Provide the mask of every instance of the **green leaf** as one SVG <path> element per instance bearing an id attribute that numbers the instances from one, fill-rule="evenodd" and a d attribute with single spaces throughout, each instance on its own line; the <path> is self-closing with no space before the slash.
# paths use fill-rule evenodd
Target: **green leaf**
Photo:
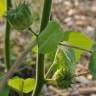
<path id="1" fill-rule="evenodd" d="M 53 62 L 55 57 L 56 51 L 52 51 L 54 52 L 51 52 L 47 54 L 46 53 L 47 58 L 51 61 L 52 64 Z"/>
<path id="2" fill-rule="evenodd" d="M 0 17 L 4 15 L 7 9 L 6 4 L 6 0 L 0 0 Z"/>
<path id="3" fill-rule="evenodd" d="M 69 37 L 70 37 L 70 33 L 72 32 L 69 31 L 67 31 L 63 33 L 63 39 L 64 41 L 68 41 Z"/>
<path id="4" fill-rule="evenodd" d="M 95 42 L 92 46 L 91 50 L 94 51 L 96 51 L 96 44 Z"/>
<path id="5" fill-rule="evenodd" d="M 52 66 L 51 64 L 52 71 L 51 72 L 50 70 L 51 74 L 55 72 L 59 67 L 58 68 L 59 65 L 58 64 L 54 64 L 53 60 L 54 61 L 56 60 L 54 59 L 56 54 L 58 53 L 58 51 L 57 53 L 58 49 L 54 51 L 47 54 L 48 58 L 50 59 L 52 63 L 51 62 Z M 70 35 L 70 32 L 68 31 L 66 32 L 64 32 L 63 35 L 63 40 L 66 41 L 67 41 Z M 50 74 L 49 72 L 48 74 Z"/>
<path id="6" fill-rule="evenodd" d="M 80 47 L 86 49 L 90 49 L 93 43 L 94 43 L 89 37 L 85 35 L 80 32 L 70 32 L 69 40 L 68 41 L 71 45 Z M 76 49 L 75 48 L 76 60 L 78 60 L 79 59 L 81 54 L 82 54 L 83 51 Z"/>
<path id="7" fill-rule="evenodd" d="M 38 39 L 39 49 L 39 53 L 48 53 L 56 50 L 57 48 L 57 46 L 61 40 L 62 40 L 64 36 L 63 37 L 63 33 L 59 25 L 60 24 L 55 23 L 57 22 L 52 21 L 51 20 L 47 26 L 39 36 Z"/>
<path id="8" fill-rule="evenodd" d="M 89 64 L 89 68 L 88 66 L 90 72 L 93 76 L 93 77 L 96 81 L 96 51 L 94 51 L 91 56 Z"/>
<path id="9" fill-rule="evenodd" d="M 60 47 L 57 51 L 55 57 L 53 64 L 50 66 L 52 66 L 49 74 L 54 72 L 58 69 L 62 68 L 66 69 L 67 67 L 70 71 L 74 72 L 75 66 L 75 53 L 73 49 L 69 48 Z"/>
<path id="10" fill-rule="evenodd" d="M 24 93 L 28 93 L 31 92 L 34 88 L 35 84 L 35 80 L 31 78 L 25 79 L 25 80 L 21 78 L 16 76 L 16 77 L 11 78 L 13 79 L 9 79 L 8 84 L 9 86 L 15 90 L 22 92 L 21 91 Z"/>
<path id="11" fill-rule="evenodd" d="M 57 57 L 57 61 L 60 61 L 55 64 L 58 64 L 58 68 L 59 67 L 55 72 L 53 76 L 54 80 L 55 79 L 58 86 L 58 87 L 63 88 L 67 88 L 71 86 L 71 85 L 74 81 L 75 66 L 76 65 L 75 62 L 75 53 L 73 49 L 71 48 L 64 47 L 60 47 L 60 53 L 58 50 L 59 54 L 60 55 L 62 56 L 58 56 L 58 53 L 57 55 L 58 59 Z"/>
<path id="12" fill-rule="evenodd" d="M 16 76 L 17 77 L 13 77 L 13 78 L 8 80 L 8 85 L 14 89 L 19 90 L 17 91 L 21 91 L 21 89 L 23 85 L 22 85 L 24 80 L 23 79 Z"/>
<path id="13" fill-rule="evenodd" d="M 56 50 L 47 54 L 48 55 L 48 59 L 49 57 L 53 62 L 56 52 Z M 67 41 L 70 35 L 70 32 L 64 32 L 63 35 L 63 40 L 66 41 Z"/>
<path id="14" fill-rule="evenodd" d="M 26 93 L 32 92 L 33 88 L 34 89 L 36 81 L 34 79 L 30 78 L 29 78 L 25 80 L 24 79 L 24 83 L 23 92 Z"/>
<path id="15" fill-rule="evenodd" d="M 76 63 L 75 53 L 74 49 L 70 48 L 66 48 L 62 47 L 63 54 L 64 58 L 64 64 L 65 68 L 68 68 L 72 73 L 75 69 L 75 61 Z"/>

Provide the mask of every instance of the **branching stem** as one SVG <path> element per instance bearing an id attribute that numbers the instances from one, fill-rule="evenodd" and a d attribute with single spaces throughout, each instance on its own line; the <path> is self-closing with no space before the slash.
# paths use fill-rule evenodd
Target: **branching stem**
<path id="1" fill-rule="evenodd" d="M 45 83 L 45 81 L 44 74 L 45 76 L 44 67 L 44 54 L 39 53 L 39 51 L 38 52 L 37 60 L 36 69 L 36 82 L 37 80 L 35 90 L 33 92 L 33 96 L 39 96 L 40 93 L 44 83 Z M 40 30 L 39 34 L 44 30 L 47 25 L 49 20 L 51 7 L 52 1 L 53 0 L 44 0 L 44 5 L 43 10 L 41 23 Z M 38 43 L 38 49 L 39 49 L 39 45 L 40 46 Z"/>

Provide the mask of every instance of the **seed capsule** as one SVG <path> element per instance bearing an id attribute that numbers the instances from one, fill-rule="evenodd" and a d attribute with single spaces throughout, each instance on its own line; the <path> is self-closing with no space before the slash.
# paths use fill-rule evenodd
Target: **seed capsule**
<path id="1" fill-rule="evenodd" d="M 74 76 L 73 73 L 72 73 L 68 70 L 63 70 L 65 69 L 61 68 L 57 70 L 53 77 L 54 79 L 55 77 L 56 82 L 58 87 L 62 88 L 66 88 L 70 87 L 74 80 Z"/>
<path id="2" fill-rule="evenodd" d="M 29 28 L 32 23 L 32 14 L 29 8 L 28 4 L 26 4 L 25 2 L 20 4 L 15 8 L 17 9 L 10 10 L 8 13 L 7 18 L 10 24 L 14 29 L 19 30 L 23 30 L 27 28 Z"/>

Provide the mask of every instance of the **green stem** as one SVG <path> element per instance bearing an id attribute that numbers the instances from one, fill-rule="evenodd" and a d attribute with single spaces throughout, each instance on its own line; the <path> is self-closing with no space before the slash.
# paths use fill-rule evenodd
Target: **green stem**
<path id="1" fill-rule="evenodd" d="M 8 71 L 10 68 L 10 26 L 7 19 L 6 20 L 6 27 L 5 40 L 5 63 Z M 11 4 L 11 0 L 7 0 L 7 13 L 9 11 L 12 5 Z"/>
<path id="2" fill-rule="evenodd" d="M 59 45 L 67 47 L 76 49 L 84 51 L 90 53 L 92 53 L 92 50 L 85 49 L 77 46 L 67 44 L 61 43 Z"/>
<path id="3" fill-rule="evenodd" d="M 36 81 L 37 81 L 35 90 L 33 92 L 33 96 L 39 96 L 40 93 L 44 83 L 45 83 L 45 79 L 44 74 L 45 76 L 44 67 L 44 54 L 40 54 L 38 50 L 38 56 L 36 67 Z M 41 24 L 40 29 L 40 33 L 44 30 L 47 25 L 49 20 L 51 7 L 52 1 L 53 0 L 44 0 L 44 4 L 42 16 Z M 38 49 L 39 49 L 39 43 L 38 45 Z"/>
<path id="4" fill-rule="evenodd" d="M 37 37 L 38 37 L 38 34 L 35 32 L 30 28 L 27 29 L 32 33 Z"/>

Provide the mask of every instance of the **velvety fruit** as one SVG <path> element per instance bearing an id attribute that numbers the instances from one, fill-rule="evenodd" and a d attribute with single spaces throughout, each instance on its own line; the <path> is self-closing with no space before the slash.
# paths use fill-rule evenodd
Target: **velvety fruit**
<path id="1" fill-rule="evenodd" d="M 68 70 L 65 69 L 65 71 L 63 68 L 59 68 L 61 69 L 58 69 L 55 73 L 53 77 L 56 81 L 58 87 L 62 88 L 66 88 L 70 87 L 74 80 L 74 76 L 73 73 L 72 73 Z"/>

